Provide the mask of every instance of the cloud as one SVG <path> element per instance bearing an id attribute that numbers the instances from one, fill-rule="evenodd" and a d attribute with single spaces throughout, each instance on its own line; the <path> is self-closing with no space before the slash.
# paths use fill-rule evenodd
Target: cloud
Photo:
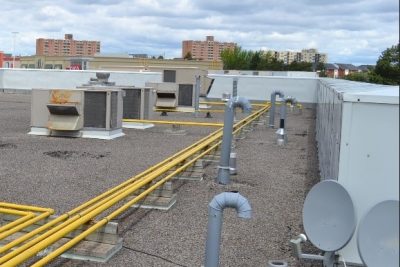
<path id="1" fill-rule="evenodd" d="M 65 33 L 73 33 L 75 39 L 100 40 L 102 53 L 147 53 L 151 55 L 164 54 L 168 57 L 181 57 L 181 40 L 203 40 L 206 35 L 214 35 L 216 40 L 236 42 L 245 49 L 259 50 L 266 47 L 278 50 L 299 50 L 312 47 L 318 48 L 320 52 L 328 53 L 329 62 L 340 62 L 374 64 L 382 51 L 398 42 L 399 22 L 399 2 L 391 0 L 339 0 L 332 2 L 316 0 L 281 1 L 265 0 L 243 0 L 239 1 L 223 0 L 79 0 L 64 1 L 40 0 L 33 1 L 25 0 L 15 1 L 9 0 L 0 0 L 3 12 L 0 18 L 0 50 L 12 52 L 12 32 L 18 32 L 16 51 L 21 54 L 35 54 L 35 39 L 41 37 L 62 39 Z"/>

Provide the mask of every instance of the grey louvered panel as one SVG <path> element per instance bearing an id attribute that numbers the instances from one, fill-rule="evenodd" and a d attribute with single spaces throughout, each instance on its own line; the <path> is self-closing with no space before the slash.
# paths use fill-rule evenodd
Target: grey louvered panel
<path id="1" fill-rule="evenodd" d="M 123 99 L 123 118 L 130 119 L 140 119 L 140 113 L 141 95 L 141 91 L 140 89 L 134 90 L 136 89 L 131 89 L 129 90 L 125 90 L 125 96 Z"/>
<path id="2" fill-rule="evenodd" d="M 179 84 L 179 91 L 178 102 L 178 106 L 192 106 L 193 96 L 193 85 L 191 84 Z"/>
<path id="3" fill-rule="evenodd" d="M 112 129 L 117 127 L 118 123 L 118 93 L 116 92 L 111 92 L 111 109 L 110 128 Z"/>
<path id="4" fill-rule="evenodd" d="M 106 128 L 106 92 L 90 92 L 86 91 L 84 99 L 85 106 L 84 107 L 84 127 Z"/>
<path id="5" fill-rule="evenodd" d="M 151 104 L 149 103 L 150 101 L 150 92 L 149 90 L 145 90 L 143 91 L 144 97 L 144 104 L 143 119 L 149 119 L 149 108 L 152 108 L 148 106 Z"/>

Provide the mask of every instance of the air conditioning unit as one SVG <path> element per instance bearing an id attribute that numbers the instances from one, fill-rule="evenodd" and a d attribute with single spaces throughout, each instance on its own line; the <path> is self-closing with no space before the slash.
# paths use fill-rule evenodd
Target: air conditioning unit
<path id="1" fill-rule="evenodd" d="M 33 89 L 31 95 L 31 130 L 28 134 L 42 135 L 80 137 L 104 139 L 112 139 L 124 135 L 122 132 L 122 91 L 119 89 L 90 87 L 92 88 L 68 89 L 55 90 L 47 89 Z"/>
<path id="2" fill-rule="evenodd" d="M 154 112 L 153 110 L 156 100 L 156 91 L 151 87 L 144 87 L 140 88 L 131 86 L 133 87 L 120 87 L 124 93 L 123 100 L 123 119 L 147 120 L 153 117 Z M 154 126 L 154 124 L 143 122 L 129 122 L 125 121 L 121 124 L 124 128 L 145 129 L 150 128 Z"/>
<path id="3" fill-rule="evenodd" d="M 147 120 L 151 118 L 153 114 L 153 107 L 156 100 L 156 94 L 155 90 L 151 87 L 141 87 L 143 88 L 135 87 L 120 87 L 124 93 L 123 100 L 123 119 L 134 119 Z"/>
<path id="4" fill-rule="evenodd" d="M 163 69 L 162 83 L 146 83 L 146 86 L 155 87 L 157 96 L 155 107 L 157 109 L 173 109 L 179 111 L 193 112 L 197 101 L 195 92 L 196 88 L 196 76 L 200 76 L 200 86 L 199 97 L 206 97 L 211 88 L 213 79 L 207 77 L 207 71 L 198 68 L 184 67 L 175 67 L 173 68 Z"/>
<path id="5" fill-rule="evenodd" d="M 78 137 L 82 135 L 80 131 L 83 127 L 83 108 L 84 96 L 82 91 L 70 90 L 33 89 L 31 95 L 31 129 L 30 134 L 43 135 L 65 136 Z"/>
<path id="6" fill-rule="evenodd" d="M 83 137 L 94 138 L 112 139 L 116 137 L 123 136 L 122 129 L 122 92 L 120 89 L 110 88 L 91 88 L 84 90 L 84 128 Z"/>

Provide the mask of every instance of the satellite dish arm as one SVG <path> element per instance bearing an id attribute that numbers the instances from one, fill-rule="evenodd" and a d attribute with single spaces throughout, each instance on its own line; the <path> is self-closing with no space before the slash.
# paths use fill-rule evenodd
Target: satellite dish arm
<path id="1" fill-rule="evenodd" d="M 307 240 L 306 236 L 303 234 L 298 235 L 295 239 L 291 239 L 290 241 L 292 248 L 293 252 L 293 256 L 299 259 L 303 259 L 316 260 L 324 261 L 325 257 L 322 255 L 308 254 L 302 253 L 301 244 Z"/>

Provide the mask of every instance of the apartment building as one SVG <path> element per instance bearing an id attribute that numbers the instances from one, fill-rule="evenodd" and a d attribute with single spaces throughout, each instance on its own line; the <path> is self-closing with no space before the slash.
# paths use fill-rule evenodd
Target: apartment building
<path id="1" fill-rule="evenodd" d="M 65 39 L 46 39 L 42 38 L 36 39 L 36 55 L 41 56 L 93 56 L 97 53 L 100 53 L 100 41 L 76 40 L 74 40 L 72 34 L 65 34 Z"/>
<path id="2" fill-rule="evenodd" d="M 193 59 L 218 61 L 221 61 L 221 55 L 220 57 L 221 52 L 225 49 L 234 49 L 237 44 L 233 42 L 223 42 L 215 41 L 213 36 L 206 36 L 206 40 L 202 41 L 186 40 L 182 41 L 182 55 L 183 59 L 189 52 Z"/>
<path id="3" fill-rule="evenodd" d="M 325 63 L 327 63 L 327 54 L 325 53 L 319 53 L 317 49 L 311 48 L 313 49 L 302 49 L 301 52 L 291 51 L 270 51 L 275 57 L 278 60 L 282 61 L 286 64 L 290 64 L 294 61 L 301 62 L 316 63 L 320 62 Z"/>
<path id="4" fill-rule="evenodd" d="M 312 48 L 310 49 L 302 49 L 301 54 L 301 61 L 304 62 L 308 62 L 312 63 L 317 62 L 327 63 L 327 54 L 323 53 L 319 53 L 317 49 Z"/>

